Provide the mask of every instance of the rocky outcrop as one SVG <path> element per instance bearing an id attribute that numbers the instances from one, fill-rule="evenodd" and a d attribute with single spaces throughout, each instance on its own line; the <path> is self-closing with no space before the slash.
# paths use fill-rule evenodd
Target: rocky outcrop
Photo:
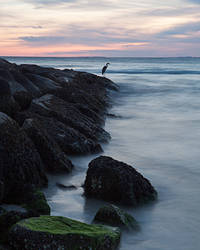
<path id="1" fill-rule="evenodd" d="M 85 195 L 89 197 L 93 197 L 109 201 L 118 202 L 122 204 L 135 206 L 156 199 L 157 193 L 151 183 L 132 167 L 122 162 L 115 160 L 110 157 L 101 156 L 89 162 L 89 167 L 87 173 L 86 179 L 84 185 Z"/>
<path id="2" fill-rule="evenodd" d="M 122 228 L 130 230 L 131 229 L 138 229 L 139 227 L 137 221 L 129 214 L 123 211 L 123 210 L 116 206 L 111 204 L 103 206 L 99 209 L 94 218 L 94 223 L 106 224 L 107 225 L 118 227 L 122 227 Z"/>
<path id="3" fill-rule="evenodd" d="M 99 225 L 90 225 L 77 221 L 68 218 L 52 216 L 39 216 L 41 217 L 27 219 L 19 222 L 11 229 L 10 234 L 10 245 L 16 249 L 29 249 L 27 250 L 44 249 L 50 250 L 59 249 L 99 249 L 105 249 L 112 250 L 116 249 L 119 243 L 120 237 L 120 233 L 117 229 L 113 229 L 109 228 Z"/>
<path id="4" fill-rule="evenodd" d="M 103 151 L 99 143 L 110 140 L 110 136 L 101 126 L 103 123 L 103 115 L 109 104 L 108 89 L 117 89 L 116 85 L 107 79 L 83 72 L 78 72 L 71 70 L 61 70 L 50 68 L 45 68 L 35 65 L 18 65 L 10 63 L 3 59 L 0 59 L 0 113 L 0 129 L 0 155 L 2 156 L 0 160 L 1 167 L 0 174 L 0 201 L 16 201 L 16 192 L 23 191 L 23 186 L 28 183 L 32 186 L 39 187 L 47 183 L 47 179 L 45 175 L 44 170 L 56 172 L 65 171 L 70 172 L 73 166 L 65 154 L 81 154 L 98 152 Z"/>
<path id="5" fill-rule="evenodd" d="M 26 192 L 25 186 L 26 184 L 31 185 L 37 187 L 41 187 L 47 184 L 47 178 L 44 172 L 44 167 L 41 160 L 40 156 L 37 151 L 33 143 L 26 134 L 19 126 L 16 122 L 5 114 L 0 112 L 0 172 L 1 190 L 3 190 L 2 199 L 5 202 L 18 202 L 19 196 L 21 196 L 21 192 Z"/>
<path id="6" fill-rule="evenodd" d="M 69 172 L 73 169 L 73 165 L 66 155 L 95 153 L 102 151 L 101 142 L 107 142 L 111 136 L 102 128 L 107 108 L 110 104 L 109 97 L 110 90 L 118 90 L 117 86 L 108 79 L 83 72 L 78 72 L 71 70 L 62 70 L 40 67 L 36 65 L 16 65 L 0 58 L 0 175 L 0 203 L 20 204 L 28 210 L 26 214 L 11 212 L 4 214 L 3 224 L 8 219 L 8 228 L 21 219 L 42 214 L 50 214 L 50 209 L 44 196 L 38 189 L 46 185 L 48 181 L 45 172 Z M 54 227 L 50 228 L 51 234 L 35 229 L 29 229 L 19 222 L 11 232 L 11 242 L 15 249 L 46 249 L 56 249 L 62 244 L 68 244 L 70 249 L 76 243 L 77 249 L 86 246 L 85 250 L 93 245 L 95 249 L 115 249 L 119 241 L 119 234 L 98 226 L 84 226 L 83 231 L 72 234 L 77 226 L 82 226 L 79 222 L 74 223 L 67 219 L 53 219 L 49 217 L 46 222 L 43 217 L 40 226 L 48 228 L 48 220 Z M 65 233 L 54 233 L 54 229 L 57 230 L 56 225 Z M 70 224 L 68 233 L 63 227 Z M 0 224 L 0 231 L 5 229 Z M 99 234 L 94 234 L 96 229 Z"/>
<path id="7" fill-rule="evenodd" d="M 94 124 L 91 119 L 81 113 L 73 104 L 67 103 L 61 99 L 54 96 L 55 95 L 48 94 L 41 97 L 42 98 L 35 99 L 33 100 L 34 107 L 40 115 L 45 114 L 45 115 L 50 117 L 54 117 L 59 121 L 75 129 L 87 137 L 95 141 L 99 141 L 104 142 L 109 140 L 110 139 L 110 135 L 103 129 L 99 126 Z M 32 106 L 30 110 L 32 111 L 33 107 L 33 106 Z"/>
<path id="8" fill-rule="evenodd" d="M 15 100 L 19 105 L 21 109 L 22 110 L 23 110 L 27 109 L 30 105 L 32 101 L 33 97 L 32 96 L 29 92 L 23 91 L 17 91 L 19 92 L 15 92 L 13 96 Z"/>
<path id="9" fill-rule="evenodd" d="M 14 100 L 11 94 L 11 91 L 9 83 L 7 80 L 2 78 L 0 73 L 0 112 L 3 112 L 12 117 L 17 113 L 20 109 L 18 105 Z"/>
<path id="10" fill-rule="evenodd" d="M 49 136 L 48 132 L 38 119 L 30 118 L 31 119 L 26 119 L 22 127 L 26 132 L 30 139 L 31 138 L 34 143 L 36 148 L 40 155 L 45 167 L 48 171 L 56 173 L 63 172 L 71 172 L 73 166 L 72 162 L 68 159 L 66 155 L 60 148 L 58 144 L 54 141 L 53 137 Z"/>
<path id="11" fill-rule="evenodd" d="M 0 242 L 3 243 L 8 243 L 8 236 L 10 228 L 15 224 L 20 221 L 27 218 L 40 216 L 41 215 L 49 215 L 50 213 L 50 208 L 43 193 L 42 192 L 38 190 L 34 190 L 29 187 L 28 187 L 25 194 L 24 192 L 20 198 L 20 201 L 24 204 L 21 206 L 11 205 L 6 207 L 6 209 L 0 208 Z"/>

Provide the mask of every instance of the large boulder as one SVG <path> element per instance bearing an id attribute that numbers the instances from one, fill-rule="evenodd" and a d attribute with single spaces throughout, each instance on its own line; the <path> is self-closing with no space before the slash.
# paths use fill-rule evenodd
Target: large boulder
<path id="1" fill-rule="evenodd" d="M 116 206 L 111 204 L 103 206 L 99 209 L 94 218 L 94 223 L 106 224 L 107 225 L 118 227 L 122 227 L 122 228 L 130 230 L 131 229 L 138 229 L 139 227 L 137 221 L 129 214 L 123 211 L 123 210 Z"/>
<path id="2" fill-rule="evenodd" d="M 19 222 L 11 229 L 10 234 L 10 245 L 16 249 L 40 250 L 44 249 L 48 250 L 63 249 L 68 250 L 77 249 L 83 249 L 88 250 L 90 249 L 105 250 L 107 249 L 112 250 L 116 249 L 119 243 L 120 239 L 120 233 L 117 229 L 113 229 L 109 228 L 99 225 L 90 225 L 77 221 L 68 218 L 53 216 L 39 216 L 41 217 L 30 218 Z"/>
<path id="3" fill-rule="evenodd" d="M 93 197 L 103 199 L 109 201 L 118 202 L 122 204 L 135 206 L 146 202 L 151 200 L 155 200 L 157 196 L 157 193 L 151 183 L 132 167 L 122 162 L 115 160 L 110 157 L 105 156 L 101 156 L 89 162 L 89 167 L 87 173 L 86 179 L 84 185 L 85 195 L 89 197 Z"/>
<path id="4" fill-rule="evenodd" d="M 45 128 L 38 119 L 26 119 L 23 125 L 23 128 L 34 143 L 47 170 L 53 172 L 57 173 L 62 172 L 71 172 L 73 165 L 72 163 L 54 140 L 52 137 L 50 137 Z"/>
<path id="5" fill-rule="evenodd" d="M 3 197 L 2 200 L 7 203 L 14 202 L 18 202 L 19 198 L 22 193 L 26 191 L 25 186 L 27 184 L 32 186 L 39 187 L 43 186 L 47 184 L 47 178 L 44 172 L 44 167 L 41 160 L 40 156 L 37 151 L 34 145 L 25 132 L 21 129 L 17 123 L 5 114 L 0 112 L 0 172 L 1 192 Z"/>

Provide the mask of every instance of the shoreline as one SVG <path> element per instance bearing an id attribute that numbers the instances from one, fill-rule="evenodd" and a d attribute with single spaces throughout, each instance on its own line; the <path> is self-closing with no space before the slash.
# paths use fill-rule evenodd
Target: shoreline
<path id="1" fill-rule="evenodd" d="M 0 125 L 1 129 L 0 138 L 1 147 L 8 149 L 8 152 L 2 152 L 0 180 L 0 203 L 18 205 L 14 207 L 14 211 L 21 220 L 22 219 L 43 214 L 50 214 L 50 209 L 44 196 L 34 194 L 37 190 L 48 185 L 48 180 L 46 173 L 56 174 L 69 173 L 73 171 L 74 165 L 68 157 L 68 155 L 79 155 L 90 154 L 103 151 L 100 144 L 102 142 L 108 142 L 111 136 L 101 127 L 104 123 L 107 110 L 110 104 L 109 91 L 118 91 L 118 86 L 108 79 L 84 72 L 80 72 L 66 69 L 62 70 L 51 68 L 45 68 L 35 65 L 27 65 L 29 64 L 17 65 L 0 58 L 0 82 L 1 88 L 0 99 Z M 42 208 L 37 208 L 36 203 L 41 201 Z M 34 201 L 34 204 L 30 204 L 30 199 Z M 3 207 L 1 215 L 5 213 Z M 9 215 L 13 212 L 8 210 Z M 14 219 L 14 224 L 18 221 Z"/>
<path id="2" fill-rule="evenodd" d="M 24 247 L 25 236 L 27 232 L 24 226 L 27 222 L 34 223 L 30 218 L 45 215 L 50 217 L 41 217 L 40 223 L 59 219 L 50 215 L 50 209 L 45 197 L 40 189 L 48 185 L 47 173 L 56 174 L 71 173 L 75 167 L 73 162 L 67 156 L 91 155 L 103 151 L 101 144 L 109 141 L 111 137 L 102 127 L 105 121 L 111 102 L 110 92 L 119 90 L 118 86 L 107 78 L 98 76 L 88 73 L 65 69 L 45 68 L 35 65 L 24 64 L 20 65 L 10 63 L 0 58 L 0 84 L 2 89 L 0 103 L 0 146 L 2 158 L 0 162 L 2 171 L 0 173 L 0 204 L 5 203 L 19 205 L 10 211 L 1 207 L 0 220 L 0 229 L 4 232 L 1 241 L 7 243 L 8 237 L 12 246 Z M 111 202 L 134 206 L 156 199 L 157 193 L 149 181 L 145 178 L 132 167 L 124 163 L 105 156 L 101 156 L 92 161 L 94 165 L 93 170 L 89 167 L 83 188 L 85 197 L 93 197 Z M 109 245 L 106 240 L 101 242 L 106 249 L 116 249 L 120 238 L 120 231 L 110 232 L 104 229 L 105 237 L 109 237 Z M 114 206 L 103 208 L 114 216 L 119 216 L 119 223 L 123 224 L 120 220 L 122 214 L 133 222 L 134 218 Z M 57 182 L 58 188 L 69 189 L 77 189 L 74 185 L 66 186 Z M 31 237 L 30 250 L 35 243 L 33 231 Z M 72 222 L 69 218 L 65 218 L 71 224 L 80 222 Z M 50 228 L 51 233 L 55 236 L 54 229 Z M 80 248 L 85 244 L 78 241 Z M 61 227 L 62 229 L 62 221 L 57 221 Z M 50 242 L 48 236 L 45 244 Z M 92 225 L 86 225 L 92 229 Z M 56 238 L 57 244 L 60 240 Z M 108 223 L 103 221 L 103 225 Z M 130 224 L 125 226 L 129 228 Z"/>

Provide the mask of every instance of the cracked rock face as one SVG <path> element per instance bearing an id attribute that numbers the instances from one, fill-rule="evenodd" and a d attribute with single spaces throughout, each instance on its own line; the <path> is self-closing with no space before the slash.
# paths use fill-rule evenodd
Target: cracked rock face
<path id="1" fill-rule="evenodd" d="M 156 199 L 157 193 L 151 183 L 132 167 L 122 162 L 115 160 L 110 157 L 101 156 L 89 162 L 89 167 L 87 173 L 84 186 L 85 194 L 88 197 L 92 197 L 109 201 L 120 203 L 126 205 L 130 205 L 135 206 Z"/>

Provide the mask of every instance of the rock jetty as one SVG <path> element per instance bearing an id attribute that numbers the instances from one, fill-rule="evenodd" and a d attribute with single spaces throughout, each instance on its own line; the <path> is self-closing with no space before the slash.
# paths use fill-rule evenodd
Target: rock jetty
<path id="1" fill-rule="evenodd" d="M 118 90 L 118 86 L 108 79 L 84 72 L 80 72 L 66 69 L 62 70 L 25 64 L 19 65 L 0 59 L 0 234 L 0 249 L 42 249 L 67 249 L 71 250 L 80 249 L 110 249 L 117 249 L 120 239 L 120 229 L 102 225 L 87 224 L 67 218 L 55 216 L 50 216 L 50 208 L 43 193 L 40 189 L 48 185 L 47 173 L 70 173 L 75 166 L 67 156 L 103 152 L 100 142 L 108 142 L 111 137 L 103 128 L 104 120 L 110 105 L 110 92 Z M 91 162 L 88 169 L 86 179 L 83 187 L 86 196 L 122 204 L 134 206 L 155 199 L 157 194 L 152 184 L 132 167 L 124 163 L 105 156 L 101 156 Z M 133 217 L 111 204 L 100 209 L 96 215 L 95 220 L 104 224 L 113 225 L 121 227 L 132 228 L 137 224 Z M 3 208 L 4 204 L 14 204 L 15 208 L 10 211 Z M 65 189 L 76 188 L 72 185 L 67 186 L 57 183 L 58 187 Z"/>
<path id="2" fill-rule="evenodd" d="M 9 242 L 13 246 L 19 244 L 14 241 L 16 230 L 12 229 L 12 233 L 9 233 L 14 224 L 19 222 L 23 219 L 32 217 L 42 220 L 41 225 L 45 219 L 38 216 L 50 214 L 50 209 L 44 196 L 40 189 L 48 185 L 47 173 L 68 173 L 72 171 L 74 166 L 67 155 L 85 154 L 103 151 L 100 143 L 109 141 L 110 135 L 102 127 L 110 103 L 109 92 L 118 90 L 118 86 L 108 79 L 84 72 L 80 72 L 66 69 L 61 70 L 25 64 L 19 66 L 0 58 L 0 204 L 14 204 L 20 206 L 23 211 L 14 210 L 7 211 L 0 207 L 0 229 L 1 233 L 0 242 L 7 243 L 10 236 Z M 95 226 L 88 224 L 88 230 L 93 230 L 93 236 L 91 231 L 91 235 L 85 231 L 73 239 L 74 242 L 81 237 L 79 244 L 81 249 L 81 241 L 92 245 L 99 244 L 105 249 L 115 249 L 119 241 L 119 234 L 117 234 L 117 240 L 113 241 L 112 232 L 108 229 L 98 229 L 95 237 Z M 71 220 L 63 219 L 62 222 L 57 219 L 57 224 L 68 223 Z M 35 247 L 34 243 L 32 248 L 28 245 L 28 249 L 44 249 L 38 245 Z M 26 249 L 26 246 L 22 244 L 16 249 Z M 35 234 L 39 237 L 44 234 L 34 232 L 33 239 Z M 22 224 L 16 224 L 15 228 L 22 228 Z M 17 238 L 23 240 L 23 235 L 19 234 Z M 53 222 L 54 218 L 49 216 L 48 220 Z M 55 239 L 60 239 L 56 234 Z M 105 242 L 101 239 L 105 236 Z M 70 249 L 65 245 L 64 249 Z M 51 236 L 47 241 L 51 241 Z"/>

